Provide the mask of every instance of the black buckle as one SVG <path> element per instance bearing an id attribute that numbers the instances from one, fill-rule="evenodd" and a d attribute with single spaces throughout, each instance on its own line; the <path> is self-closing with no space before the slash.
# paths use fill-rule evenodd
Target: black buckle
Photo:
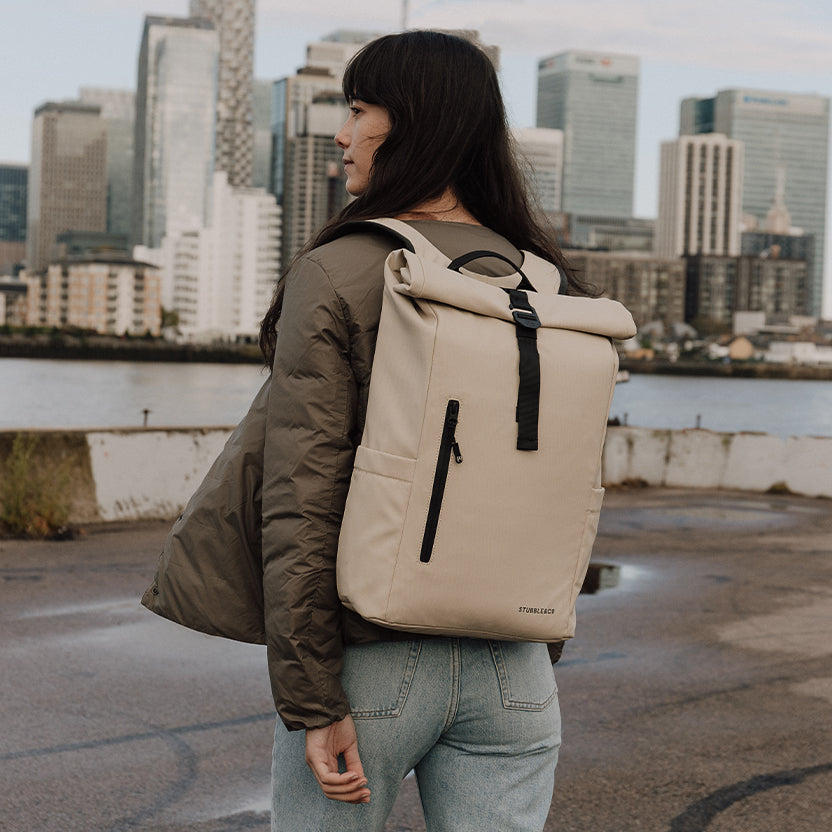
<path id="1" fill-rule="evenodd" d="M 512 316 L 516 324 L 529 329 L 536 329 L 540 327 L 541 323 L 537 314 L 533 308 L 529 309 L 516 308 L 509 306 L 512 311 Z"/>
<path id="2" fill-rule="evenodd" d="M 516 325 L 533 330 L 540 327 L 541 323 L 536 311 L 529 302 L 527 292 L 520 290 L 514 289 L 508 291 L 510 298 L 510 302 L 509 307 L 512 312 L 512 316 Z"/>

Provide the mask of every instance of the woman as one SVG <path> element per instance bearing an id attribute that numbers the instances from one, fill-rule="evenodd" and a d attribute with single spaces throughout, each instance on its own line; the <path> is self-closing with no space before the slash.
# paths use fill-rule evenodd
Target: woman
<path id="1" fill-rule="evenodd" d="M 264 456 L 262 535 L 266 632 L 272 688 L 280 717 L 274 739 L 272 830 L 382 830 L 403 777 L 415 768 L 428 830 L 542 830 L 548 811 L 560 738 L 560 720 L 551 661 L 544 644 L 494 643 L 475 639 L 418 638 L 369 623 L 339 604 L 335 580 L 335 554 L 355 449 L 361 438 L 382 295 L 384 260 L 398 244 L 382 232 L 339 234 L 348 221 L 389 216 L 407 221 L 450 258 L 474 250 L 493 250 L 518 263 L 522 247 L 562 266 L 575 293 L 587 293 L 569 271 L 556 245 L 533 218 L 513 153 L 496 73 L 486 55 L 466 40 L 434 32 L 409 32 L 380 38 L 359 51 L 348 66 L 342 83 L 351 114 L 334 140 L 342 150 L 348 192 L 356 197 L 298 256 L 281 282 L 261 329 L 261 346 L 272 373 Z M 476 267 L 485 274 L 505 274 L 511 270 L 494 258 Z"/>

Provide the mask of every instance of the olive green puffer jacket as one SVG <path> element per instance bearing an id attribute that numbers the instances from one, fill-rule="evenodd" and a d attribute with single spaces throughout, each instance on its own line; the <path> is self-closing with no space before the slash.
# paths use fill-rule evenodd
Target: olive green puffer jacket
<path id="1" fill-rule="evenodd" d="M 340 682 L 344 645 L 414 637 L 371 624 L 345 608 L 338 599 L 335 580 L 335 559 L 341 519 L 352 470 L 354 453 L 362 434 L 382 296 L 384 262 L 396 241 L 382 233 L 350 234 L 312 251 L 295 265 L 287 277 L 272 374 L 169 535 L 154 582 L 144 595 L 143 603 L 155 612 L 199 631 L 267 645 L 269 672 L 277 710 L 289 730 L 324 726 L 344 717 L 350 709 Z M 519 263 L 520 253 L 500 236 L 481 226 L 420 220 L 412 224 L 451 259 L 472 250 L 493 250 Z M 505 274 L 504 263 L 481 260 L 477 267 L 483 273 Z"/>

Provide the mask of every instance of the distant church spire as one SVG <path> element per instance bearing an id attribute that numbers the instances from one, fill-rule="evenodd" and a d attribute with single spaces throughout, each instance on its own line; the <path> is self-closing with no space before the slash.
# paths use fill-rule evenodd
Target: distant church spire
<path id="1" fill-rule="evenodd" d="M 772 205 L 767 214 L 765 230 L 770 233 L 775 234 L 788 234 L 791 227 L 791 216 L 785 204 L 785 167 L 779 164 L 777 168 L 775 193 Z"/>

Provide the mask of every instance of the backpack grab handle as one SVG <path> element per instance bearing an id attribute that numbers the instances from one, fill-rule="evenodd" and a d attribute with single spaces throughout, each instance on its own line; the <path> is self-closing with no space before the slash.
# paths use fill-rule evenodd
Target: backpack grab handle
<path id="1" fill-rule="evenodd" d="M 460 256 L 450 262 L 448 268 L 458 272 L 464 266 L 474 260 L 486 258 L 496 258 L 508 264 L 521 276 L 521 280 L 516 288 L 528 291 L 536 291 L 531 283 L 521 269 L 509 258 L 497 252 L 486 250 L 475 250 Z M 489 277 L 487 274 L 482 276 Z"/>

